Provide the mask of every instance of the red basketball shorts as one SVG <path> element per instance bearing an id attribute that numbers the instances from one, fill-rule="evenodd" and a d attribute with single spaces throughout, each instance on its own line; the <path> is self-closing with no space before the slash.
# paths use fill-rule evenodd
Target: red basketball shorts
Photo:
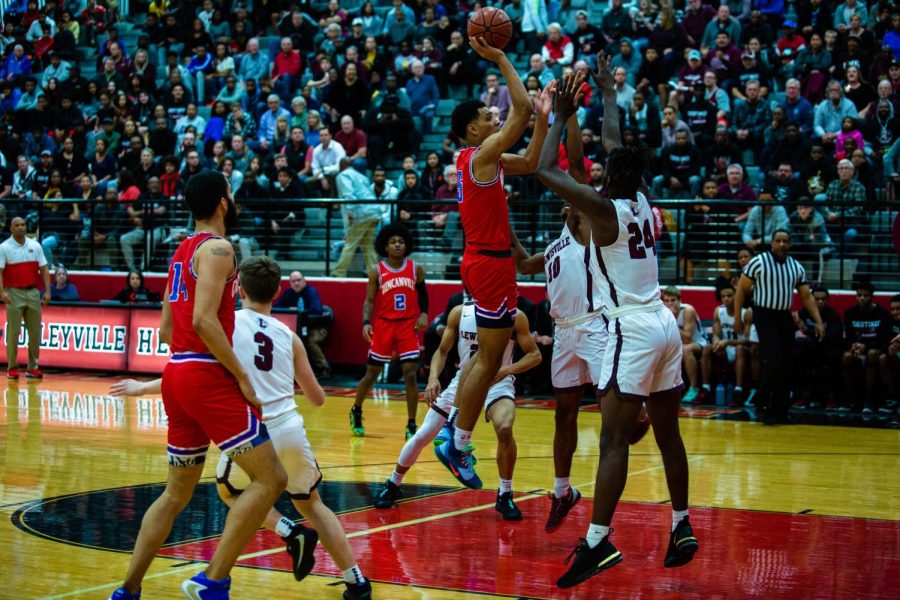
<path id="1" fill-rule="evenodd" d="M 461 275 L 464 286 L 471 296 L 475 305 L 477 327 L 494 328 L 511 328 L 514 324 L 517 302 L 517 290 L 515 266 L 512 257 L 502 257 L 490 256 L 474 252 L 465 252 L 461 267 Z"/>
<path id="2" fill-rule="evenodd" d="M 373 325 L 373 334 L 369 352 L 369 364 L 390 363 L 395 352 L 401 362 L 418 360 L 419 354 L 419 340 L 415 328 L 415 319 L 392 320 L 376 319 Z"/>
<path id="3" fill-rule="evenodd" d="M 175 354 L 166 366 L 162 378 L 162 396 L 168 419 L 168 445 L 169 463 L 173 466 L 187 466 L 203 463 L 211 440 L 225 453 L 234 457 L 268 440 L 269 435 L 254 408 L 246 401 L 234 377 L 210 354 Z"/>

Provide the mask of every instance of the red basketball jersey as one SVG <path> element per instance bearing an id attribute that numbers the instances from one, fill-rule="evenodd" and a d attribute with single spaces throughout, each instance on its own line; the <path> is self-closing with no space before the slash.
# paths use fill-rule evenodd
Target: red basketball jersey
<path id="1" fill-rule="evenodd" d="M 477 182 L 474 176 L 472 160 L 478 148 L 469 148 L 462 150 L 457 160 L 458 181 L 457 188 L 460 217 L 465 236 L 466 252 L 485 250 L 496 252 L 505 252 L 510 250 L 511 244 L 507 199 L 504 189 L 502 163 L 498 161 L 496 178 L 489 182 Z"/>
<path id="2" fill-rule="evenodd" d="M 173 326 L 171 350 L 175 353 L 209 353 L 208 349 L 192 327 L 197 276 L 193 268 L 193 258 L 200 245 L 219 236 L 209 232 L 198 232 L 191 235 L 180 244 L 175 253 L 169 268 L 167 281 L 169 292 L 168 299 L 173 317 Z M 230 276 L 223 291 L 217 314 L 228 339 L 232 338 L 235 318 L 236 271 Z"/>
<path id="3" fill-rule="evenodd" d="M 420 313 L 416 288 L 416 263 L 409 259 L 405 259 L 400 269 L 393 269 L 384 261 L 378 262 L 378 292 L 375 299 L 374 316 L 378 319 L 395 320 L 416 319 Z"/>

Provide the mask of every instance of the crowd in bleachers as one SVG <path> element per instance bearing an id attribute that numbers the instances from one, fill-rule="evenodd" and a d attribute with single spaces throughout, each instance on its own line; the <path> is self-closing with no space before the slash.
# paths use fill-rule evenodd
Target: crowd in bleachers
<path id="1" fill-rule="evenodd" d="M 652 147 L 659 157 L 647 179 L 657 197 L 766 201 L 766 207 L 734 209 L 698 204 L 666 226 L 689 234 L 688 259 L 715 243 L 732 253 L 735 246 L 763 247 L 774 229 L 788 226 L 798 234 L 801 257 L 861 253 L 871 244 L 873 201 L 895 199 L 900 183 L 900 11 L 888 0 L 868 5 L 859 0 L 701 0 L 448 2 L 440 0 L 315 1 L 303 0 L 160 0 L 129 2 L 127 15 L 117 0 L 18 0 L 3 13 L 0 70 L 0 194 L 8 214 L 34 212 L 23 200 L 77 198 L 97 202 L 89 217 L 75 204 L 40 212 L 40 236 L 54 263 L 77 264 L 88 249 L 129 270 L 153 267 L 153 248 L 171 248 L 187 231 L 186 216 L 154 201 L 179 197 L 188 178 L 202 169 L 222 170 L 243 206 L 240 231 L 235 234 L 244 257 L 255 251 L 263 237 L 288 245 L 304 227 L 305 210 L 289 201 L 304 197 L 400 199 L 399 216 L 439 249 L 453 248 L 457 220 L 445 172 L 459 143 L 447 132 L 453 101 L 477 95 L 504 120 L 510 96 L 498 73 L 472 51 L 465 36 L 468 15 L 485 4 L 501 6 L 513 21 L 516 35 L 508 48 L 530 94 L 569 70 L 595 66 L 599 50 L 612 54 L 625 143 Z M 588 163 L 602 161 L 602 103 L 588 88 L 579 112 Z M 368 178 L 368 189 L 339 190 L 337 175 L 348 167 Z M 278 212 L 262 219 L 250 201 L 261 197 L 285 200 Z M 824 208 L 823 201 L 844 202 L 844 206 Z M 528 133 L 513 152 L 527 146 Z M 540 194 L 539 183 L 525 189 Z"/>

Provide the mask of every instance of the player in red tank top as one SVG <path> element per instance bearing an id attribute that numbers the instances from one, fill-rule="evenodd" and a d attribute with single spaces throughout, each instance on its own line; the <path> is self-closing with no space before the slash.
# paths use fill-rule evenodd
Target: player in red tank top
<path id="1" fill-rule="evenodd" d="M 374 243 L 375 249 L 384 259 L 369 270 L 366 300 L 364 304 L 362 336 L 370 345 L 367 372 L 357 384 L 355 402 L 350 412 L 350 426 L 354 435 L 363 436 L 362 404 L 378 376 L 396 353 L 400 361 L 404 379 L 408 412 L 407 439 L 415 434 L 418 399 L 416 372 L 419 355 L 419 341 L 417 333 L 428 327 L 428 298 L 426 289 L 424 268 L 406 257 L 413 251 L 413 240 L 409 231 L 401 224 L 395 223 L 381 229 Z"/>
<path id="2" fill-rule="evenodd" d="M 207 569 L 183 583 L 182 590 L 194 597 L 207 590 L 203 597 L 228 598 L 229 573 L 246 542 L 254 534 L 286 485 L 286 475 L 273 449 L 264 425 L 259 420 L 258 402 L 247 375 L 230 346 L 234 325 L 236 263 L 232 245 L 223 238 L 227 227 L 234 225 L 236 213 L 230 186 L 221 173 L 206 171 L 193 176 L 185 189 L 185 198 L 199 231 L 179 245 L 170 267 L 160 326 L 160 338 L 171 346 L 173 354 L 162 375 L 163 400 L 169 422 L 168 433 L 169 470 L 166 490 L 145 513 L 124 584 L 110 596 L 114 600 L 132 600 L 139 597 L 141 582 L 152 560 L 170 532 L 175 519 L 188 502 L 202 473 L 210 439 L 228 454 L 247 472 L 252 481 L 230 510 L 221 539 Z"/>
<path id="3" fill-rule="evenodd" d="M 482 102 L 473 100 L 460 103 L 452 113 L 452 130 L 467 146 L 457 158 L 459 212 L 466 242 L 461 269 L 462 279 L 474 302 L 478 332 L 478 351 L 462 371 L 457 396 L 459 408 L 454 439 L 434 449 L 438 458 L 462 484 L 478 489 L 482 485 L 472 466 L 469 443 L 490 386 L 500 367 L 504 350 L 512 334 L 517 302 L 516 272 L 512 258 L 507 201 L 503 183 L 504 175 L 533 174 L 548 128 L 548 119 L 555 82 L 548 85 L 532 104 L 520 78 L 503 51 L 487 45 L 483 38 L 470 38 L 471 47 L 484 59 L 497 64 L 508 86 L 512 105 L 503 127 Z M 524 155 L 506 153 L 523 135 L 533 112 L 537 112 L 534 132 Z"/>

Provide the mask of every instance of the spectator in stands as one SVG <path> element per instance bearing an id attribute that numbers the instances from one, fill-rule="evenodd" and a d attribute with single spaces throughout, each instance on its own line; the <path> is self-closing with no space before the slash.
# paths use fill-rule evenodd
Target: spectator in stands
<path id="1" fill-rule="evenodd" d="M 289 285 L 275 303 L 275 307 L 297 310 L 311 316 L 320 316 L 324 313 L 318 289 L 306 280 L 300 271 L 293 271 L 289 277 Z M 320 346 L 327 338 L 329 329 L 310 325 L 307 330 L 307 335 L 302 336 L 304 340 L 304 344 L 309 354 L 310 361 L 318 377 L 330 377 L 331 369 Z"/>
<path id="2" fill-rule="evenodd" d="M 799 80 L 795 79 L 788 79 L 785 84 L 785 100 L 779 105 L 784 109 L 787 119 L 798 124 L 803 134 L 809 136 L 813 134 L 813 121 L 814 109 L 812 105 L 801 93 L 801 84 Z"/>
<path id="3" fill-rule="evenodd" d="M 744 168 L 739 164 L 735 163 L 728 166 L 726 173 L 726 181 L 719 186 L 717 192 L 719 198 L 722 199 L 751 202 L 756 200 L 756 193 L 753 189 L 744 179 Z M 745 207 L 735 207 L 735 213 L 734 222 L 743 223 L 749 215 L 749 208 Z"/>
<path id="4" fill-rule="evenodd" d="M 436 202 L 431 207 L 431 220 L 418 222 L 419 233 L 421 238 L 436 237 L 438 244 L 442 250 L 450 250 L 453 244 L 459 228 L 459 218 L 457 198 L 457 173 L 455 165 L 447 165 L 443 167 L 442 182 L 441 186 L 435 191 L 434 198 Z"/>
<path id="5" fill-rule="evenodd" d="M 290 120 L 290 113 L 285 109 L 281 107 L 281 100 L 277 94 L 269 94 L 267 101 L 268 110 L 262 114 L 259 121 L 258 138 L 257 142 L 250 142 L 251 149 L 264 153 L 268 152 L 272 143 L 277 122 L 280 116 Z"/>
<path id="6" fill-rule="evenodd" d="M 488 108 L 497 107 L 500 113 L 500 120 L 501 124 L 505 121 L 511 106 L 511 100 L 507 86 L 499 84 L 499 73 L 492 71 L 487 74 L 485 81 L 485 91 L 481 94 L 480 99 Z"/>
<path id="7" fill-rule="evenodd" d="M 339 122 L 342 115 L 349 115 L 353 117 L 355 122 L 362 117 L 370 101 L 371 93 L 368 87 L 363 80 L 359 78 L 357 65 L 353 63 L 346 63 L 343 69 L 343 77 L 339 78 L 330 85 L 321 109 L 329 112 L 332 122 Z"/>
<path id="8" fill-rule="evenodd" d="M 267 55 L 260 52 L 259 42 L 258 38 L 253 37 L 247 42 L 246 51 L 242 56 L 238 73 L 241 79 L 245 82 L 250 79 L 254 80 L 258 83 L 261 79 L 269 75 L 269 63 Z"/>
<path id="9" fill-rule="evenodd" d="M 631 34 L 634 30 L 634 24 L 630 13 L 623 6 L 622 0 L 611 0 L 610 9 L 602 16 L 600 28 L 603 33 L 606 44 L 606 51 L 613 55 L 618 48 L 621 38 Z"/>
<path id="10" fill-rule="evenodd" d="M 715 181 L 717 185 L 725 182 L 728 166 L 734 164 L 740 164 L 743 159 L 741 150 L 731 140 L 727 129 L 720 127 L 716 131 L 713 144 L 707 148 L 704 154 L 703 165 L 705 169 L 706 178 Z"/>
<path id="11" fill-rule="evenodd" d="M 430 192 L 430 197 L 434 197 L 435 192 L 444 184 L 444 168 L 440 163 L 440 157 L 437 152 L 432 151 L 427 154 L 425 167 L 420 174 L 419 180 L 421 184 L 426 190 Z"/>
<path id="12" fill-rule="evenodd" d="M 271 74 L 271 80 L 279 95 L 285 98 L 291 98 L 295 89 L 298 87 L 303 71 L 302 57 L 298 51 L 294 49 L 293 42 L 290 37 L 283 37 L 280 42 L 280 50 L 274 58 Z"/>
<path id="13" fill-rule="evenodd" d="M 334 197 L 334 180 L 340 169 L 340 160 L 346 156 L 346 151 L 341 145 L 332 139 L 331 134 L 327 127 L 322 127 L 319 132 L 320 143 L 313 149 L 312 160 L 312 176 L 307 182 L 307 190 L 312 194 L 321 194 L 325 197 Z"/>
<path id="14" fill-rule="evenodd" d="M 602 32 L 598 27 L 590 23 L 588 13 L 584 10 L 578 10 L 576 13 L 576 28 L 567 35 L 572 39 L 574 46 L 574 59 L 587 61 L 591 65 L 595 64 L 597 54 L 605 45 Z"/>
<path id="15" fill-rule="evenodd" d="M 707 147 L 712 143 L 717 124 L 717 107 L 707 100 L 705 96 L 705 86 L 701 80 L 694 84 L 693 92 L 686 94 L 687 104 L 683 105 L 681 109 L 685 121 L 689 126 L 693 139 L 693 143 L 700 147 Z"/>
<path id="16" fill-rule="evenodd" d="M 675 143 L 673 147 L 664 149 L 660 160 L 661 164 L 661 175 L 654 177 L 653 182 L 654 193 L 659 197 L 683 197 L 688 194 L 692 197 L 696 196 L 699 191 L 701 178 L 700 173 L 702 162 L 700 151 L 689 141 L 687 133 L 679 130 L 675 135 Z"/>
<path id="17" fill-rule="evenodd" d="M 832 410 L 838 406 L 836 400 L 841 397 L 842 382 L 840 377 L 843 348 L 843 327 L 840 316 L 836 310 L 829 306 L 829 290 L 823 286 L 813 286 L 812 293 L 825 328 L 825 336 L 820 339 L 815 336 L 815 320 L 805 307 L 793 315 L 795 324 L 799 333 L 795 343 L 795 362 L 797 369 L 798 394 L 794 406 L 798 408 L 821 408 L 820 399 L 827 399 L 828 410 Z"/>
<path id="18" fill-rule="evenodd" d="M 661 143 L 661 127 L 658 108 L 647 104 L 643 93 L 638 92 L 634 94 L 631 106 L 624 114 L 624 126 L 634 129 L 640 141 L 651 148 L 658 148 Z"/>
<path id="19" fill-rule="evenodd" d="M 781 143 L 776 146 L 769 157 L 772 165 L 778 165 L 783 163 L 790 164 L 793 172 L 798 172 L 805 166 L 810 154 L 811 144 L 808 139 L 802 136 L 798 123 L 790 122 L 785 125 L 785 136 Z"/>
<path id="20" fill-rule="evenodd" d="M 672 106 L 666 106 L 663 110 L 663 118 L 661 123 L 662 139 L 662 149 L 673 147 L 675 143 L 675 134 L 680 131 L 684 131 L 688 136 L 689 142 L 694 143 L 693 136 L 687 124 L 678 117 L 677 110 Z"/>
<path id="21" fill-rule="evenodd" d="M 363 129 L 367 132 L 372 156 L 384 157 L 387 153 L 398 155 L 410 152 L 415 152 L 419 143 L 419 134 L 415 127 L 410 112 L 400 107 L 400 98 L 395 94 L 387 94 L 377 109 L 368 111 L 363 122 Z"/>
<path id="22" fill-rule="evenodd" d="M 851 160 L 844 159 L 839 162 L 837 167 L 838 179 L 830 183 L 826 190 L 826 197 L 829 202 L 843 207 L 836 211 L 828 209 L 826 217 L 830 223 L 839 223 L 843 228 L 843 241 L 844 247 L 851 247 L 858 235 L 864 232 L 864 208 L 866 200 L 866 191 L 864 186 L 854 178 L 856 170 Z"/>
<path id="23" fill-rule="evenodd" d="M 627 83 L 634 87 L 638 81 L 636 77 L 642 65 L 643 59 L 641 54 L 635 48 L 631 38 L 627 37 L 623 37 L 620 41 L 619 53 L 612 57 L 610 64 L 613 68 L 621 67 L 625 69 Z"/>
<path id="24" fill-rule="evenodd" d="M 881 399 L 877 397 L 879 381 L 879 359 L 887 350 L 890 340 L 892 321 L 891 314 L 874 301 L 875 286 L 868 282 L 859 282 L 856 286 L 857 305 L 845 311 L 844 320 L 846 348 L 843 359 L 846 399 L 852 399 L 854 409 L 863 408 L 864 413 L 872 413 L 879 407 Z M 845 403 L 836 410 L 848 410 L 852 408 Z M 865 389 L 865 395 L 858 394 L 860 389 Z M 860 379 L 864 372 L 865 378 L 864 384 Z"/>
<path id="25" fill-rule="evenodd" d="M 836 81 L 830 81 L 827 86 L 827 98 L 816 106 L 814 116 L 814 135 L 818 138 L 828 147 L 833 146 L 837 135 L 841 129 L 841 122 L 846 117 L 857 117 L 857 110 L 853 102 L 843 96 L 843 91 L 840 84 Z"/>
<path id="26" fill-rule="evenodd" d="M 116 295 L 112 300 L 125 304 L 144 304 L 148 303 L 159 302 L 159 294 L 150 291 L 145 285 L 144 275 L 138 271 L 132 270 L 126 276 L 126 287 Z"/>
<path id="27" fill-rule="evenodd" d="M 541 49 L 541 54 L 544 61 L 554 72 L 556 75 L 560 75 L 563 67 L 572 65 L 574 60 L 574 45 L 571 38 L 563 34 L 561 25 L 555 22 L 549 24 L 547 28 L 547 40 L 543 45 Z"/>
<path id="28" fill-rule="evenodd" d="M 428 191 L 423 188 L 420 183 L 418 173 L 413 169 L 408 169 L 403 173 L 404 184 L 398 193 L 399 220 L 405 224 L 411 230 L 415 228 L 412 222 L 418 222 L 418 217 L 425 211 L 425 206 L 418 201 L 430 199 Z"/>
<path id="29" fill-rule="evenodd" d="M 759 193 L 759 201 L 763 204 L 752 207 L 742 234 L 742 239 L 745 245 L 754 250 L 762 248 L 771 241 L 774 234 L 779 230 L 787 231 L 789 227 L 789 219 L 784 206 L 774 204 L 775 198 L 771 190 L 765 189 Z"/>
<path id="30" fill-rule="evenodd" d="M 900 198 L 900 137 L 893 143 L 885 155 L 883 160 L 884 168 L 884 174 L 886 189 L 886 198 L 889 202 Z"/>
<path id="31" fill-rule="evenodd" d="M 522 75 L 523 79 L 533 75 L 539 80 L 542 89 L 543 88 L 555 79 L 554 75 L 552 70 L 546 66 L 543 57 L 539 54 L 534 54 L 530 57 L 529 64 L 529 71 Z"/>
<path id="32" fill-rule="evenodd" d="M 826 48 L 821 33 L 811 33 L 809 47 L 800 50 L 794 62 L 793 69 L 796 76 L 805 82 L 806 96 L 820 102 L 823 97 L 828 74 L 833 64 L 831 52 Z"/>
<path id="33" fill-rule="evenodd" d="M 67 269 L 61 265 L 57 265 L 54 274 L 54 284 L 51 288 L 51 302 L 77 302 L 81 299 L 75 285 L 70 282 Z"/>
<path id="34" fill-rule="evenodd" d="M 699 46 L 702 41 L 706 27 L 716 16 L 716 11 L 711 5 L 702 3 L 702 0 L 688 0 L 687 7 L 682 20 L 685 29 L 687 34 L 687 41 L 690 46 L 695 47 Z"/>
<path id="35" fill-rule="evenodd" d="M 630 107 L 636 92 L 634 88 L 628 84 L 626 70 L 621 67 L 613 69 L 614 87 L 617 97 L 616 102 L 622 111 L 628 111 Z"/>
<path id="36" fill-rule="evenodd" d="M 793 206 L 799 198 L 806 195 L 804 185 L 797 179 L 793 175 L 793 168 L 789 162 L 782 162 L 777 165 L 777 170 L 769 173 L 766 189 L 772 193 L 775 199 L 780 205 L 789 206 Z"/>
<path id="37" fill-rule="evenodd" d="M 3 79 L 17 85 L 21 85 L 22 81 L 31 76 L 32 72 L 32 66 L 31 61 L 25 53 L 24 48 L 21 44 L 17 44 L 13 47 L 13 51 L 7 57 L 3 65 L 2 72 Z"/>
<path id="38" fill-rule="evenodd" d="M 808 198 L 804 197 L 799 199 L 796 210 L 790 216 L 790 227 L 794 244 L 793 254 L 806 265 L 817 265 L 821 251 L 833 249 L 833 243 L 827 230 L 825 217 L 815 208 Z M 815 276 L 815 268 L 809 271 Z"/>
<path id="39" fill-rule="evenodd" d="M 692 403 L 697 400 L 700 390 L 700 369 L 699 360 L 704 347 L 707 343 L 699 316 L 693 306 L 681 302 L 681 292 L 676 286 L 667 286 L 663 292 L 663 300 L 666 306 L 676 318 L 683 345 L 683 363 L 687 376 L 689 387 L 682 400 L 687 403 Z"/>
<path id="40" fill-rule="evenodd" d="M 523 2 L 523 12 L 521 24 L 521 30 L 525 43 L 528 52 L 534 53 L 540 51 L 545 39 L 549 24 L 547 6 L 545 2 L 526 2 Z"/>
<path id="41" fill-rule="evenodd" d="M 431 133 L 433 127 L 432 122 L 440 96 L 436 81 L 432 76 L 424 73 L 424 64 L 419 60 L 413 60 L 411 67 L 412 77 L 406 82 L 406 90 L 411 102 L 411 111 L 413 115 L 420 118 L 422 122 L 421 132 L 426 135 Z"/>
<path id="42" fill-rule="evenodd" d="M 346 204 L 341 207 L 344 224 L 344 245 L 336 267 L 331 271 L 334 277 L 345 277 L 358 247 L 362 251 L 365 261 L 366 271 L 375 266 L 379 260 L 374 249 L 375 234 L 382 217 L 382 207 L 377 204 Z M 355 169 L 349 157 L 343 157 L 340 162 L 341 170 L 336 179 L 338 194 L 341 199 L 350 201 L 373 199 L 367 177 Z"/>
<path id="43" fill-rule="evenodd" d="M 741 149 L 753 151 L 754 156 L 759 156 L 763 146 L 765 128 L 771 121 L 772 115 L 769 103 L 760 98 L 760 82 L 752 79 L 745 82 L 744 93 L 745 99 L 736 101 L 729 130 L 733 133 L 735 142 Z"/>
<path id="44" fill-rule="evenodd" d="M 715 20 L 710 20 L 704 29 L 702 37 L 700 41 L 702 52 L 705 54 L 716 45 L 716 39 L 719 33 L 723 32 L 727 34 L 729 40 L 739 40 L 741 36 L 741 26 L 737 19 L 731 16 L 730 10 L 727 4 L 723 4 L 719 6 Z"/>
<path id="45" fill-rule="evenodd" d="M 389 209 L 388 203 L 397 199 L 399 191 L 392 181 L 387 178 L 385 168 L 379 165 L 373 169 L 372 179 L 372 183 L 370 187 L 370 193 L 372 198 L 384 204 L 385 209 Z"/>

